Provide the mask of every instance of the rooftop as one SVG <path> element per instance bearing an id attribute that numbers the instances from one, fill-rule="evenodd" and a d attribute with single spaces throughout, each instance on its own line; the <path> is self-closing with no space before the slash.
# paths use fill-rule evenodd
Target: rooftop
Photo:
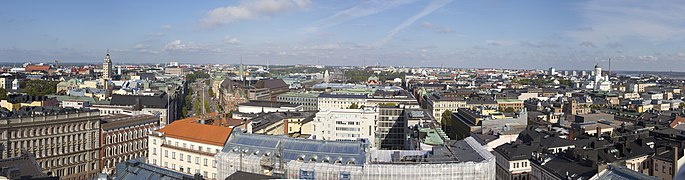
<path id="1" fill-rule="evenodd" d="M 278 108 L 283 107 L 297 107 L 301 105 L 297 104 L 293 104 L 286 102 L 267 101 L 250 101 L 248 102 L 239 104 L 239 106 L 247 106 L 266 107 Z"/>
<path id="2" fill-rule="evenodd" d="M 214 145 L 219 146 L 223 146 L 226 141 L 232 130 L 231 128 L 221 126 L 205 124 L 200 124 L 210 119 L 221 118 L 214 113 L 209 113 L 209 114 L 191 117 L 185 119 L 177 120 L 161 129 L 157 132 L 163 132 L 165 136 L 175 138 L 196 142 Z"/>
<path id="3" fill-rule="evenodd" d="M 330 141 L 290 138 L 286 136 L 281 136 L 267 135 L 243 133 L 235 130 L 228 139 L 221 153 L 237 153 L 241 151 L 245 154 L 260 156 L 271 155 L 276 155 L 277 151 L 282 150 L 283 154 L 282 157 L 286 162 L 295 160 L 306 161 L 315 160 L 322 163 L 325 160 L 332 164 L 337 161 L 344 164 L 350 163 L 356 165 L 360 165 L 364 164 L 366 158 L 365 151 L 367 144 L 360 141 Z"/>

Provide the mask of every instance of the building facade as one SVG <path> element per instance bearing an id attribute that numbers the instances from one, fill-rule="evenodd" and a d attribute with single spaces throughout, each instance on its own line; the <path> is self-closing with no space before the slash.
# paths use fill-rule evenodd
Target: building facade
<path id="1" fill-rule="evenodd" d="M 50 173 L 65 179 L 89 179 L 95 177 L 100 169 L 99 163 L 100 155 L 98 151 L 100 147 L 99 141 L 100 115 L 98 111 L 82 110 L 76 110 L 68 111 L 64 109 L 57 111 L 32 112 L 37 115 L 32 117 L 14 118 L 5 118 L 0 120 L 0 124 L 3 128 L 1 141 L 3 151 L 2 158 L 9 158 L 21 156 L 22 151 L 27 151 L 35 155 L 37 162 L 45 173 Z M 38 113 L 46 113 L 41 115 Z"/>
<path id="2" fill-rule="evenodd" d="M 149 136 L 148 145 L 148 163 L 178 172 L 189 174 L 200 174 L 207 179 L 217 179 L 216 163 L 214 157 L 222 148 L 232 129 L 216 123 L 221 118 L 212 114 L 207 114 L 184 119 L 176 121 L 154 132 Z"/>
<path id="3" fill-rule="evenodd" d="M 376 126 L 375 122 L 378 116 L 378 108 L 374 107 L 368 107 L 361 109 L 324 109 L 317 113 L 313 123 L 313 133 L 314 139 L 327 140 L 347 141 L 366 140 L 370 145 L 375 145 L 376 135 Z"/>
<path id="4" fill-rule="evenodd" d="M 280 102 L 287 102 L 292 104 L 296 104 L 303 105 L 303 110 L 306 111 L 317 111 L 318 109 L 318 98 L 319 94 L 317 93 L 285 93 L 277 96 L 277 101 Z"/>
<path id="5" fill-rule="evenodd" d="M 121 114 L 117 115 L 104 116 L 101 122 L 100 159 L 100 167 L 102 167 L 102 172 L 112 176 L 115 171 L 116 164 L 134 159 L 144 159 L 147 157 L 148 149 L 148 134 L 153 131 L 157 130 L 159 127 L 159 117 L 151 115 L 128 115 Z"/>
<path id="6" fill-rule="evenodd" d="M 103 65 L 102 78 L 104 79 L 111 80 L 112 72 L 112 64 L 109 53 L 109 49 L 104 60 Z"/>

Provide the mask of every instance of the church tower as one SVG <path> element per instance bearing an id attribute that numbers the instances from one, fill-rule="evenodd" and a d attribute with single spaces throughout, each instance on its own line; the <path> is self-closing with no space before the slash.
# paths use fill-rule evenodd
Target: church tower
<path id="1" fill-rule="evenodd" d="M 103 72 L 102 78 L 105 79 L 111 79 L 112 73 L 112 64 L 109 53 L 109 50 L 107 50 L 107 53 L 103 63 L 103 69 L 102 74 Z"/>

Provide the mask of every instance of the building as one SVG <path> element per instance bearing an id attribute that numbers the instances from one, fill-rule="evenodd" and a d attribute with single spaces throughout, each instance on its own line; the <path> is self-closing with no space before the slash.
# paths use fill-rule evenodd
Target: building
<path id="1" fill-rule="evenodd" d="M 277 96 L 277 101 L 280 102 L 287 102 L 287 103 L 303 105 L 303 110 L 306 111 L 318 111 L 318 101 L 319 93 L 303 93 L 290 92 L 282 94 L 281 94 Z"/>
<path id="2" fill-rule="evenodd" d="M 512 116 L 509 116 L 495 110 L 482 108 L 477 110 L 473 110 L 464 108 L 460 108 L 456 112 L 452 114 L 452 125 L 456 131 L 456 136 L 454 137 L 458 140 L 463 139 L 475 133 L 480 134 L 506 134 L 517 133 L 525 129 L 527 125 L 527 112 L 525 108 Z"/>
<path id="3" fill-rule="evenodd" d="M 323 109 L 317 113 L 313 123 L 313 139 L 345 141 L 353 141 L 362 140 L 375 147 L 376 133 L 376 124 L 375 122 L 378 116 L 378 108 L 374 107 L 366 107 L 361 109 Z"/>
<path id="4" fill-rule="evenodd" d="M 161 93 L 156 93 L 152 95 L 124 95 L 114 94 L 109 104 L 100 104 L 92 105 L 91 108 L 99 110 L 101 114 L 105 115 L 114 114 L 126 114 L 131 115 L 150 114 L 160 117 L 160 127 L 164 126 L 175 120 L 179 116 L 178 113 L 177 103 L 178 99 L 170 97 L 168 93 L 163 92 Z"/>
<path id="5" fill-rule="evenodd" d="M 121 163 L 129 160 L 138 159 L 144 160 L 147 156 L 148 152 L 148 134 L 153 131 L 158 130 L 159 126 L 159 117 L 151 115 L 134 115 L 136 116 L 119 114 L 120 115 L 114 115 L 104 116 L 101 121 L 100 142 L 100 159 L 99 166 L 103 169 L 101 172 L 111 175 L 116 172 L 115 168 L 118 163 Z"/>
<path id="6" fill-rule="evenodd" d="M 200 175 L 190 175 L 185 173 L 163 168 L 158 166 L 152 165 L 141 161 L 135 160 L 129 160 L 117 164 L 116 171 L 116 177 L 113 179 L 122 180 L 126 180 L 155 179 L 178 180 L 203 180 L 204 178 Z"/>
<path id="7" fill-rule="evenodd" d="M 253 86 L 257 89 L 267 89 L 268 91 L 268 100 L 272 101 L 276 101 L 278 95 L 285 93 L 289 91 L 289 86 L 281 79 L 263 79 L 263 80 L 256 81 L 258 82 Z"/>
<path id="8" fill-rule="evenodd" d="M 34 179 L 55 180 L 59 180 L 59 177 L 50 176 L 43 172 L 41 168 L 36 162 L 35 157 L 31 154 L 27 152 L 23 152 L 21 156 L 10 158 L 0 159 L 0 167 L 2 167 L 0 171 L 0 179 Z"/>
<path id="9" fill-rule="evenodd" d="M 571 179 L 575 180 L 586 179 L 590 179 L 595 176 L 598 172 L 598 168 L 592 165 L 592 163 L 587 160 L 582 160 L 578 161 L 568 158 L 566 158 L 562 155 L 549 155 L 551 156 L 539 157 L 533 157 L 530 162 L 531 168 L 530 179 L 537 180 L 547 179 L 552 180 L 564 180 Z"/>
<path id="10" fill-rule="evenodd" d="M 303 111 L 303 105 L 287 103 L 286 102 L 266 101 L 250 101 L 248 102 L 239 104 L 237 111 L 243 113 L 251 113 L 255 114 L 264 113 L 274 112 Z"/>
<path id="11" fill-rule="evenodd" d="M 16 79 L 18 81 L 16 76 L 9 74 L 4 74 L 0 75 L 0 88 L 7 90 L 19 90 L 17 89 L 13 89 L 13 83 Z"/>
<path id="12" fill-rule="evenodd" d="M 112 74 L 113 76 L 112 67 L 112 63 L 110 57 L 109 50 L 107 50 L 107 53 L 103 63 L 102 77 L 103 78 L 101 79 L 112 80 Z"/>
<path id="13" fill-rule="evenodd" d="M 350 108 L 353 104 L 359 107 L 362 106 L 366 106 L 366 101 L 367 95 L 358 95 L 338 94 L 323 93 L 319 95 L 318 102 L 318 110 L 329 109 L 346 109 Z"/>
<path id="14" fill-rule="evenodd" d="M 502 112 L 517 112 L 521 111 L 524 106 L 522 100 L 514 99 L 496 99 L 498 110 Z"/>
<path id="15" fill-rule="evenodd" d="M 182 76 L 186 73 L 186 69 L 182 67 L 175 66 L 173 67 L 165 67 L 164 69 L 164 73 L 170 75 L 178 76 Z"/>
<path id="16" fill-rule="evenodd" d="M 222 151 L 217 155 L 219 179 L 223 179 L 236 172 L 240 171 L 289 179 L 394 179 L 401 180 L 424 179 L 461 179 L 478 180 L 495 179 L 495 157 L 472 138 L 468 138 L 462 141 L 453 141 L 426 151 L 414 150 L 383 150 L 369 149 L 366 143 L 358 141 L 335 141 L 302 139 L 245 133 L 234 131 L 230 136 Z"/>
<path id="17" fill-rule="evenodd" d="M 441 122 L 443 113 L 448 110 L 452 112 L 456 112 L 460 108 L 467 108 L 466 99 L 470 93 L 453 93 L 447 94 L 435 93 L 431 93 L 426 100 L 427 108 L 436 121 Z"/>
<path id="18" fill-rule="evenodd" d="M 163 167 L 178 172 L 182 172 L 188 174 L 199 174 L 209 179 L 217 179 L 216 162 L 213 157 L 222 149 L 232 129 L 222 123 L 222 117 L 212 113 L 188 118 L 178 120 L 154 132 L 149 136 L 148 145 L 148 156 L 147 161 L 153 165 Z"/>
<path id="19" fill-rule="evenodd" d="M 316 113 L 317 112 L 289 112 L 273 112 L 261 114 L 254 118 L 250 119 L 251 122 L 247 131 L 258 134 L 281 135 L 285 135 L 293 137 L 307 137 L 312 134 L 313 124 L 312 122 Z"/>
<path id="20" fill-rule="evenodd" d="M 5 127 L 1 131 L 3 135 L 0 139 L 3 148 L 2 159 L 17 157 L 21 157 L 24 150 L 35 155 L 37 164 L 43 169 L 43 173 L 50 174 L 58 176 L 62 179 L 89 179 L 95 177 L 100 169 L 99 163 L 100 117 L 100 112 L 86 109 L 64 109 L 60 108 L 26 107 L 7 118 L 0 119 L 0 126 Z"/>
<path id="21" fill-rule="evenodd" d="M 18 111 L 22 107 L 39 107 L 52 106 L 54 107 L 59 106 L 59 102 L 54 98 L 50 98 L 46 96 L 37 96 L 18 94 L 8 95 L 7 100 L 0 100 L 0 107 L 7 109 L 11 111 Z"/>
<path id="22" fill-rule="evenodd" d="M 405 132 L 409 126 L 407 122 L 408 116 L 412 116 L 414 115 L 418 116 L 423 115 L 423 111 L 419 111 L 419 113 L 405 112 L 404 105 L 400 105 L 396 106 L 378 106 L 378 114 L 375 125 L 376 138 L 374 146 L 381 149 L 400 149 L 400 150 L 405 148 L 405 140 L 407 139 L 407 135 Z"/>

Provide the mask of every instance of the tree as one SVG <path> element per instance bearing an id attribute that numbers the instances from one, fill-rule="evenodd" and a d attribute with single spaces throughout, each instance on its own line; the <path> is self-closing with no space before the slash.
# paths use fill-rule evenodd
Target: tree
<path id="1" fill-rule="evenodd" d="M 22 92 L 30 95 L 37 96 L 43 96 L 55 93 L 56 91 L 56 87 L 59 82 L 57 81 L 35 80 L 29 80 L 22 83 L 24 84 Z"/>
<path id="2" fill-rule="evenodd" d="M 211 87 L 209 89 L 208 87 L 208 92 L 209 96 L 213 96 L 212 97 L 214 96 L 214 92 Z"/>
<path id="3" fill-rule="evenodd" d="M 456 133 L 453 126 L 454 123 L 452 123 L 452 111 L 450 110 L 445 110 L 442 114 L 441 116 L 442 118 L 441 122 L 442 128 L 445 132 L 451 139 L 455 139 Z"/>
<path id="4" fill-rule="evenodd" d="M 515 112 L 514 108 L 510 107 L 508 107 L 504 109 L 504 112 L 508 113 L 512 113 Z"/>
<path id="5" fill-rule="evenodd" d="M 0 100 L 5 100 L 7 99 L 7 95 L 8 93 L 4 88 L 0 88 Z"/>
<path id="6" fill-rule="evenodd" d="M 354 103 L 351 104 L 353 105 L 350 105 L 348 109 L 359 109 L 359 108 L 358 104 Z"/>

